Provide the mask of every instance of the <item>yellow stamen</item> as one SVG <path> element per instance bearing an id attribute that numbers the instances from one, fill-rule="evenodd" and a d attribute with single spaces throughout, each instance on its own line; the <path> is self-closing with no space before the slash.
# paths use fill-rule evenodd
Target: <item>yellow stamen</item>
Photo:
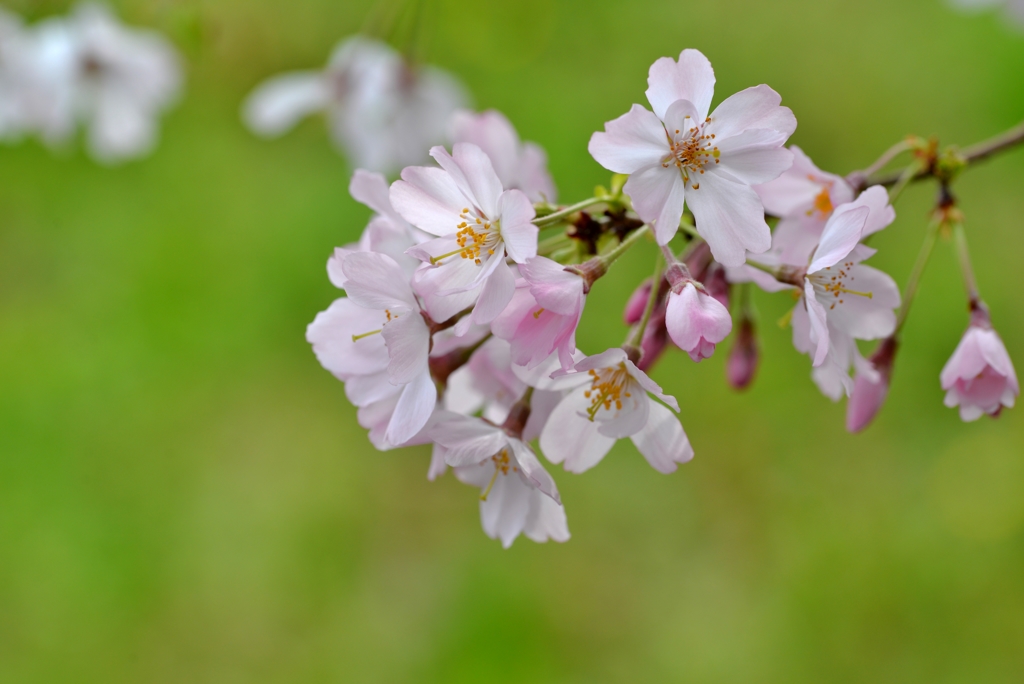
<path id="1" fill-rule="evenodd" d="M 357 335 L 352 335 L 352 341 L 356 342 L 361 339 L 377 334 L 381 333 L 382 329 L 372 331 Z"/>

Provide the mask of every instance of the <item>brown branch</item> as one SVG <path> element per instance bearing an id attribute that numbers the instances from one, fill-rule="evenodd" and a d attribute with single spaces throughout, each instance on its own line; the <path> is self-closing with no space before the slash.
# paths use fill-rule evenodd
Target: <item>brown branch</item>
<path id="1" fill-rule="evenodd" d="M 1016 126 L 990 139 L 961 149 L 959 155 L 967 165 L 972 165 L 1002 151 L 1013 147 L 1024 142 L 1024 121 Z M 904 171 L 898 170 L 869 180 L 863 172 L 853 172 L 846 178 L 858 191 L 873 185 L 890 186 L 898 182 Z M 931 163 L 915 173 L 911 180 L 914 181 L 936 176 L 935 158 Z"/>

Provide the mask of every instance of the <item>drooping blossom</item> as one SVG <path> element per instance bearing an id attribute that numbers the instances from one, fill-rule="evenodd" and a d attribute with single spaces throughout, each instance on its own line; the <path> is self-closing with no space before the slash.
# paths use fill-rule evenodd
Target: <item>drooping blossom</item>
<path id="1" fill-rule="evenodd" d="M 450 136 L 453 143 L 467 142 L 477 145 L 488 155 L 504 188 L 522 190 L 532 202 L 555 202 L 557 198 L 555 185 L 547 168 L 547 155 L 539 145 L 529 142 L 521 142 L 518 133 L 509 120 L 501 112 L 490 110 L 477 114 L 467 110 L 460 110 L 453 115 L 450 124 Z"/>
<path id="2" fill-rule="evenodd" d="M 847 407 L 846 427 L 849 432 L 854 433 L 859 432 L 869 425 L 883 404 L 888 394 L 896 352 L 898 345 L 895 337 L 890 336 L 882 342 L 866 364 L 857 364 L 857 370 Z"/>
<path id="3" fill-rule="evenodd" d="M 716 260 L 729 267 L 743 264 L 746 251 L 760 253 L 769 249 L 772 235 L 764 219 L 764 206 L 752 186 L 773 180 L 792 164 L 793 154 L 782 147 L 797 125 L 791 110 L 780 105 L 781 97 L 766 84 L 746 89 L 726 99 L 709 115 L 716 77 L 709 61 L 699 50 L 683 50 L 678 60 L 659 58 L 650 68 L 647 96 L 654 113 L 637 104 L 628 113 L 605 124 L 605 132 L 594 133 L 588 146 L 593 157 L 608 170 L 631 175 L 624 188 L 640 218 L 653 224 L 658 243 L 664 246 L 677 231 L 685 203 L 696 218 L 696 229 L 709 244 Z"/>
<path id="4" fill-rule="evenodd" d="M 618 439 L 629 437 L 651 466 L 660 472 L 669 473 L 693 458 L 693 450 L 679 421 L 666 406 L 677 412 L 679 408 L 675 398 L 668 395 L 629 359 L 624 350 L 615 348 L 577 362 L 571 372 L 539 386 L 572 389 L 553 410 L 540 437 L 541 450 L 552 463 L 563 463 L 566 470 L 577 473 L 583 472 L 600 462 Z"/>
<path id="5" fill-rule="evenodd" d="M 355 252 L 346 256 L 340 264 L 348 297 L 336 300 L 326 311 L 320 313 L 307 329 L 307 338 L 322 365 L 346 384 L 346 392 L 351 402 L 361 408 L 360 422 L 370 429 L 375 444 L 401 445 L 418 433 L 426 424 L 436 406 L 437 394 L 429 369 L 431 330 L 423 316 L 418 302 L 401 267 L 389 256 L 372 252 Z"/>
<path id="6" fill-rule="evenodd" d="M 588 288 L 586 279 L 578 273 L 567 270 L 559 264 L 544 257 L 535 257 L 520 265 L 519 269 L 523 278 L 517 282 L 516 289 L 510 304 L 491 324 L 494 335 L 510 342 L 513 363 L 530 368 L 538 366 L 554 352 L 557 356 L 563 369 L 570 368 L 574 362 L 572 354 L 576 351 L 575 332 L 581 319 Z"/>
<path id="7" fill-rule="evenodd" d="M 430 234 L 438 237 L 415 247 L 409 252 L 430 265 L 417 274 L 416 289 L 423 296 L 427 310 L 435 320 L 445 320 L 469 305 L 473 306 L 472 322 L 489 323 L 505 309 L 515 293 L 515 274 L 506 262 L 506 255 L 519 265 L 536 255 L 538 229 L 532 222 L 535 212 L 532 204 L 522 191 L 504 189 L 488 157 L 480 147 L 470 143 L 457 143 L 451 155 L 442 147 L 432 148 L 431 153 L 441 167 L 408 167 L 402 171 L 402 178 L 392 185 L 390 195 L 392 205 L 409 223 Z"/>
<path id="8" fill-rule="evenodd" d="M 86 127 L 88 150 L 100 162 L 113 163 L 144 155 L 154 147 L 157 141 L 159 116 L 178 98 L 182 80 L 179 56 L 171 44 L 162 36 L 152 31 L 127 28 L 119 23 L 105 5 L 86 3 L 77 6 L 69 17 L 47 19 L 32 29 L 31 57 L 25 65 L 29 82 L 23 114 L 32 128 L 50 145 L 62 145 L 72 138 L 79 122 Z"/>
<path id="9" fill-rule="evenodd" d="M 732 329 L 732 319 L 728 310 L 722 303 L 691 281 L 680 281 L 673 284 L 668 297 L 666 315 L 666 324 L 669 336 L 676 345 L 688 353 L 695 362 L 708 358 L 714 353 L 716 345 L 727 337 Z"/>
<path id="10" fill-rule="evenodd" d="M 340 42 L 334 50 L 324 71 L 297 71 L 273 77 L 256 88 L 244 105 L 243 116 L 251 131 L 266 137 L 275 137 L 289 131 L 300 119 L 317 112 L 326 112 L 333 140 L 355 166 L 389 174 L 409 165 L 424 162 L 430 146 L 443 142 L 449 117 L 468 103 L 468 97 L 463 86 L 447 72 L 430 66 L 410 64 L 386 43 L 355 35 Z"/>
<path id="11" fill-rule="evenodd" d="M 561 542 L 568 540 L 569 536 L 564 509 L 555 483 L 526 442 L 502 428 L 475 417 L 450 414 L 428 433 L 440 447 L 440 453 L 461 481 L 481 489 L 480 508 L 483 529 L 489 537 L 499 539 L 507 549 L 521 532 L 537 543 L 550 539 Z"/>
<path id="12" fill-rule="evenodd" d="M 992 327 L 988 313 L 983 305 L 977 305 L 972 313 L 971 323 L 940 375 L 942 389 L 946 391 L 944 403 L 949 407 L 959 407 L 960 418 L 965 421 L 973 421 L 985 414 L 997 416 L 1003 408 L 1012 408 L 1020 391 L 1014 367 L 1007 351 L 999 335 Z"/>
<path id="13" fill-rule="evenodd" d="M 804 263 L 816 245 L 834 209 L 855 199 L 853 190 L 843 177 L 820 170 L 798 146 L 789 146 L 794 158 L 792 166 L 773 181 L 753 187 L 761 199 L 767 213 L 781 218 L 773 232 L 772 251 L 777 253 L 783 263 Z"/>

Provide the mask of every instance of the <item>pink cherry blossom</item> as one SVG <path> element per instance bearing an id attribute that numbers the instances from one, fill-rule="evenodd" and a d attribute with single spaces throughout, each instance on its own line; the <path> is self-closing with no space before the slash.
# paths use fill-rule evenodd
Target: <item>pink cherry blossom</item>
<path id="1" fill-rule="evenodd" d="M 616 348 L 576 362 L 572 371 L 549 382 L 537 382 L 540 387 L 572 388 L 554 409 L 540 437 L 541 450 L 552 463 L 563 463 L 567 471 L 581 473 L 599 463 L 618 439 L 629 437 L 651 466 L 660 472 L 669 473 L 693 458 L 693 450 L 679 420 L 669 409 L 678 412 L 678 402 L 668 395 L 629 359 L 624 350 Z M 651 395 L 662 402 L 652 400 Z"/>
<path id="2" fill-rule="evenodd" d="M 973 421 L 985 414 L 996 416 L 1004 408 L 1012 408 L 1019 393 L 1019 385 L 1013 364 L 999 334 L 992 328 L 985 310 L 976 310 L 972 317 L 972 321 L 953 354 L 943 369 L 940 376 L 942 389 L 946 390 L 945 405 L 949 407 L 959 406 L 960 418 L 965 421 Z"/>
<path id="3" fill-rule="evenodd" d="M 783 263 L 800 264 L 806 262 L 821 236 L 826 222 L 831 216 L 835 208 L 854 200 L 854 192 L 848 183 L 840 176 L 820 170 L 798 146 L 790 146 L 794 156 L 793 165 L 776 179 L 754 187 L 768 214 L 781 217 L 773 232 L 772 251 L 777 253 Z M 884 188 L 876 188 L 885 197 Z"/>
<path id="4" fill-rule="evenodd" d="M 424 298 L 427 311 L 436 320 L 445 320 L 470 304 L 474 307 L 472 320 L 476 323 L 489 323 L 505 309 L 515 293 L 515 275 L 506 262 L 506 255 L 519 264 L 536 255 L 538 228 L 531 222 L 535 215 L 533 206 L 522 190 L 504 190 L 489 158 L 480 147 L 469 143 L 457 143 L 450 155 L 444 148 L 434 147 L 430 153 L 442 168 L 407 167 L 390 189 L 391 202 L 400 215 L 416 227 L 438 237 L 415 247 L 409 252 L 431 265 L 418 274 L 416 289 Z"/>
<path id="5" fill-rule="evenodd" d="M 713 355 L 716 345 L 727 337 L 732 328 L 732 318 L 727 308 L 719 301 L 702 289 L 698 290 L 693 281 L 675 284 L 668 297 L 666 316 L 666 323 L 669 336 L 676 345 L 688 353 L 696 363 Z"/>
<path id="6" fill-rule="evenodd" d="M 465 142 L 477 145 L 488 155 L 500 180 L 505 188 L 522 190 L 531 201 L 555 203 L 557 197 L 555 186 L 547 167 L 547 156 L 543 149 L 535 143 L 522 143 L 514 127 L 503 114 L 495 110 L 490 110 L 477 114 L 463 109 L 453 114 L 450 125 L 452 142 L 456 143 Z"/>
<path id="7" fill-rule="evenodd" d="M 716 260 L 728 266 L 742 265 L 747 250 L 757 254 L 770 249 L 771 231 L 765 222 L 763 204 L 752 186 L 773 180 L 792 164 L 793 154 L 782 147 L 797 125 L 791 110 L 780 106 L 781 97 L 767 85 L 755 86 L 729 97 L 709 115 L 715 80 L 711 64 L 700 51 L 689 49 L 682 52 L 677 62 L 668 57 L 657 60 L 650 68 L 647 95 L 654 113 L 637 104 L 620 118 L 607 122 L 604 131 L 593 134 L 589 147 L 592 156 L 608 170 L 631 175 L 624 188 L 640 218 L 653 224 L 658 243 L 666 245 L 678 229 L 685 202 L 695 216 L 697 232 L 708 242 Z"/>
<path id="8" fill-rule="evenodd" d="M 507 549 L 521 532 L 538 543 L 550 539 L 564 543 L 570 537 L 556 484 L 527 443 L 510 435 L 502 429 L 478 418 L 450 414 L 430 431 L 429 435 L 442 449 L 443 458 L 460 480 L 482 490 L 480 507 L 482 526 L 489 537 L 499 539 Z"/>
<path id="9" fill-rule="evenodd" d="M 510 341 L 512 362 L 533 369 L 553 353 L 557 353 L 563 368 L 571 368 L 575 349 L 575 332 L 581 318 L 586 299 L 586 281 L 579 274 L 568 271 L 558 263 L 543 257 L 536 257 L 519 266 L 524 279 L 517 283 L 515 293 L 508 308 L 491 323 L 495 336 Z"/>
<path id="10" fill-rule="evenodd" d="M 346 383 L 346 391 L 351 401 L 362 409 L 374 407 L 359 419 L 366 428 L 383 430 L 382 442 L 396 446 L 410 440 L 425 425 L 436 405 L 437 395 L 429 369 L 430 329 L 421 313 L 420 306 L 400 266 L 387 255 L 370 252 L 358 252 L 347 255 L 341 264 L 348 298 L 336 300 L 326 311 L 320 313 L 307 329 L 307 337 L 322 365 Z"/>

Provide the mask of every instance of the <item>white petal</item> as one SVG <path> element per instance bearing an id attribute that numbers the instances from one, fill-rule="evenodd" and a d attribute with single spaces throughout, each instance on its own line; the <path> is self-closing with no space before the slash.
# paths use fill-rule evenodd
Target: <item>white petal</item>
<path id="1" fill-rule="evenodd" d="M 524 527 L 523 532 L 528 538 L 535 542 L 542 543 L 550 539 L 557 542 L 565 542 L 571 537 L 568 530 L 565 511 L 564 507 L 534 489 L 531 493 L 530 511 Z"/>
<path id="2" fill-rule="evenodd" d="M 437 396 L 436 388 L 428 370 L 424 370 L 404 387 L 387 429 L 386 436 L 387 441 L 395 446 L 400 445 L 415 437 L 426 424 L 436 406 Z"/>
<path id="3" fill-rule="evenodd" d="M 480 147 L 471 143 L 456 143 L 450 156 L 443 147 L 431 148 L 431 154 L 442 168 L 447 171 L 468 201 L 481 211 L 486 218 L 493 219 L 497 217 L 497 201 L 503 190 L 500 180 L 495 172 L 490 159 Z"/>
<path id="4" fill-rule="evenodd" d="M 824 362 L 829 350 L 829 333 L 827 323 L 827 314 L 825 309 L 818 301 L 815 295 L 813 287 L 809 281 L 805 281 L 804 300 L 807 310 L 810 327 L 809 334 L 810 340 L 815 346 L 813 357 L 813 366 L 819 366 Z"/>
<path id="5" fill-rule="evenodd" d="M 359 202 L 369 207 L 379 214 L 390 217 L 396 215 L 391 205 L 390 198 L 390 188 L 385 178 L 382 174 L 368 171 L 364 169 L 356 169 L 350 181 L 349 190 L 351 196 Z"/>
<path id="6" fill-rule="evenodd" d="M 325 107 L 328 100 L 328 93 L 322 73 L 310 71 L 285 74 L 268 80 L 260 85 L 249 95 L 243 107 L 243 117 L 248 127 L 255 133 L 269 137 L 280 135 L 292 128 L 300 119 Z"/>
<path id="7" fill-rule="evenodd" d="M 531 258 L 536 256 L 538 229 L 532 222 L 535 215 L 535 211 L 531 202 L 523 192 L 518 190 L 507 190 L 498 199 L 497 208 L 501 223 L 501 234 L 508 255 L 517 263 L 522 263 Z"/>
<path id="8" fill-rule="evenodd" d="M 553 463 L 564 463 L 565 470 L 575 473 L 581 473 L 599 463 L 612 447 L 617 439 L 598 433 L 599 425 L 580 415 L 590 406 L 590 400 L 585 397 L 581 388 L 568 394 L 553 410 L 544 429 L 541 434 L 539 443 L 542 453 Z"/>
<path id="9" fill-rule="evenodd" d="M 715 260 L 727 266 L 737 266 L 745 263 L 747 251 L 757 254 L 767 251 L 771 245 L 771 232 L 764 219 L 764 211 L 759 198 L 751 187 L 712 172 L 700 177 L 698 190 L 691 188 L 687 193 L 686 200 L 696 220 L 696 230 L 708 242 Z"/>
<path id="10" fill-rule="evenodd" d="M 631 437 L 632 441 L 651 466 L 660 472 L 667 474 L 676 471 L 677 464 L 687 462 L 695 456 L 693 449 L 678 418 L 664 406 L 655 402 L 651 402 L 649 419 L 645 428 Z"/>
<path id="11" fill-rule="evenodd" d="M 522 476 L 533 486 L 560 504 L 561 500 L 554 480 L 542 465 L 528 445 L 517 439 L 509 439 L 508 443 L 512 447 L 515 458 L 519 465 Z"/>
<path id="12" fill-rule="evenodd" d="M 392 184 L 390 191 L 390 201 L 395 210 L 409 223 L 433 235 L 447 235 L 457 232 L 457 225 L 462 222 L 460 215 L 461 209 L 466 207 L 466 201 L 461 192 L 448 173 L 442 169 L 429 167 L 407 167 L 402 172 L 402 179 Z"/>
<path id="13" fill-rule="evenodd" d="M 634 104 L 629 112 L 605 124 L 605 132 L 597 132 L 592 135 L 588 147 L 590 153 L 598 163 L 607 169 L 616 173 L 633 173 L 645 166 L 658 162 L 669 153 L 669 146 L 664 127 L 657 116 L 642 106 Z"/>
<path id="14" fill-rule="evenodd" d="M 771 129 L 781 132 L 787 137 L 795 131 L 797 122 L 790 108 L 780 106 L 781 96 L 765 84 L 739 91 L 721 103 L 711 115 L 712 121 L 705 128 L 706 133 L 715 134 L 719 142 L 750 129 Z"/>
<path id="15" fill-rule="evenodd" d="M 386 319 L 383 312 L 364 308 L 344 297 L 333 302 L 327 310 L 320 312 L 307 328 L 306 338 L 323 367 L 341 379 L 354 375 L 370 374 L 382 371 L 387 367 L 388 357 L 383 338 L 375 333 L 354 341 L 353 337 L 381 329 Z"/>
<path id="16" fill-rule="evenodd" d="M 650 67 L 646 95 L 654 111 L 659 117 L 663 116 L 672 103 L 678 100 L 688 100 L 696 105 L 700 122 L 707 116 L 714 92 L 715 78 L 713 69 L 709 61 L 700 51 L 693 49 L 685 49 L 680 55 L 678 62 L 667 57 L 660 58 Z"/>
<path id="17" fill-rule="evenodd" d="M 404 314 L 385 324 L 381 334 L 387 346 L 389 357 L 388 373 L 392 383 L 398 385 L 410 382 L 428 367 L 428 361 L 430 338 L 430 331 L 419 311 L 415 310 Z"/>
<path id="18" fill-rule="evenodd" d="M 674 396 L 665 394 L 660 386 L 649 377 L 645 372 L 641 370 L 631 361 L 627 360 L 626 364 L 630 375 L 640 386 L 643 390 L 653 395 L 666 404 L 676 412 L 679 413 L 679 408 L 678 403 Z"/>
<path id="19" fill-rule="evenodd" d="M 355 252 L 346 256 L 341 265 L 346 278 L 346 292 L 353 301 L 364 307 L 378 310 L 408 308 L 419 308 L 405 273 L 394 259 L 386 255 L 372 252 Z"/>
<path id="20" fill-rule="evenodd" d="M 839 293 L 839 297 L 828 295 L 818 298 L 827 309 L 830 323 L 838 329 L 858 339 L 870 340 L 884 338 L 891 334 L 895 328 L 896 320 L 894 309 L 900 306 L 900 294 L 898 286 L 888 274 L 868 266 L 858 264 L 847 269 L 846 287 L 851 290 L 870 293 L 871 297 L 848 293 Z"/>
<path id="21" fill-rule="evenodd" d="M 515 292 L 515 278 L 511 270 L 504 260 L 500 259 L 497 266 L 491 275 L 485 281 L 473 312 L 473 321 L 478 324 L 488 324 L 503 312 L 511 300 Z"/>
<path id="22" fill-rule="evenodd" d="M 641 168 L 630 176 L 623 189 L 624 193 L 629 196 L 637 213 L 644 222 L 653 224 L 658 245 L 667 244 L 676 233 L 683 211 L 685 186 L 679 170 L 674 165 L 664 166 L 660 161 Z"/>
<path id="23" fill-rule="evenodd" d="M 775 131 L 762 129 L 754 129 L 724 140 L 718 144 L 720 155 L 719 169 L 728 173 L 736 179 L 751 185 L 765 183 L 777 178 L 792 165 L 793 153 L 780 146 L 784 140 L 783 135 Z"/>
<path id="24" fill-rule="evenodd" d="M 813 259 L 808 268 L 808 273 L 813 273 L 832 266 L 845 259 L 860 241 L 864 225 L 870 213 L 867 207 L 855 207 L 851 205 L 844 205 L 836 210 L 826 225 Z"/>

